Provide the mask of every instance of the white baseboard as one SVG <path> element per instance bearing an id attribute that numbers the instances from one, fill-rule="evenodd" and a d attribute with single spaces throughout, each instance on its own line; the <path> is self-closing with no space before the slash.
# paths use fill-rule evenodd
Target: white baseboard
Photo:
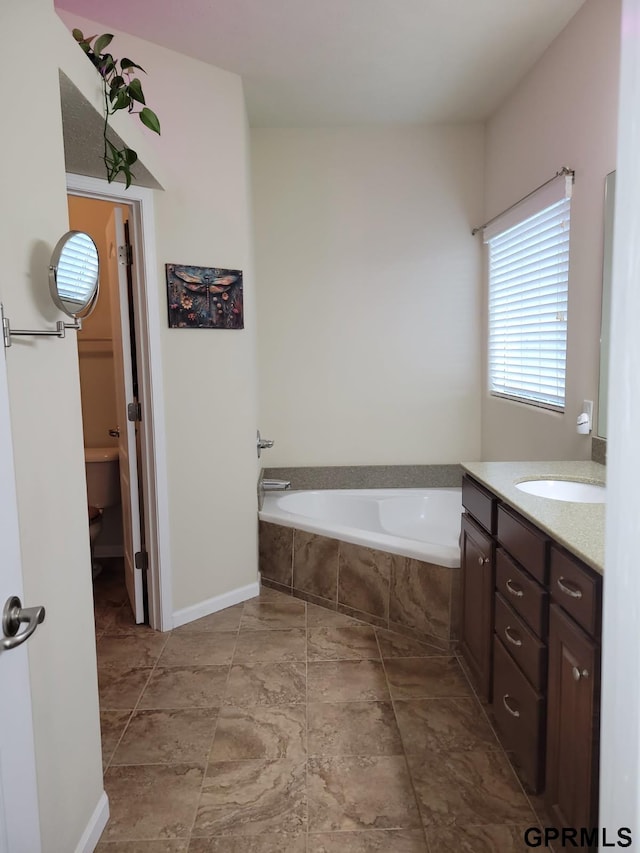
<path id="1" fill-rule="evenodd" d="M 259 595 L 259 582 L 253 583 L 180 610 L 173 613 L 173 627 L 175 628 L 239 603 Z"/>
<path id="2" fill-rule="evenodd" d="M 109 800 L 104 790 L 76 848 L 75 853 L 93 853 L 96 847 L 109 818 Z"/>

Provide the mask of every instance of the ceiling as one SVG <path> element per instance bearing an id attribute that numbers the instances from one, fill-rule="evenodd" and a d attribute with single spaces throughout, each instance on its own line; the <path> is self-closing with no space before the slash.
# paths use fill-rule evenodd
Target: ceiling
<path id="1" fill-rule="evenodd" d="M 485 120 L 495 110 L 580 7 L 585 0 L 180 0 L 56 0 L 56 6 L 103 24 L 108 29 L 121 30 L 243 76 L 250 123 L 254 126 L 332 126 L 398 123 L 437 123 Z"/>

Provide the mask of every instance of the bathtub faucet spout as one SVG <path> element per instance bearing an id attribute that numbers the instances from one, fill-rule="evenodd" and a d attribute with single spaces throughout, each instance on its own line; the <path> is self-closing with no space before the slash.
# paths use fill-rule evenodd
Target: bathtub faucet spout
<path id="1" fill-rule="evenodd" d="M 265 491 L 273 491 L 290 489 L 291 485 L 290 481 L 274 479 L 262 479 L 262 485 Z"/>

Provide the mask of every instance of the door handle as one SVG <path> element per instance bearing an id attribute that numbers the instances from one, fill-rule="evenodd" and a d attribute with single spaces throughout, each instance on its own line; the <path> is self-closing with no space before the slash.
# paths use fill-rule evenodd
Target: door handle
<path id="1" fill-rule="evenodd" d="M 109 436 L 117 438 L 121 437 L 120 436 L 120 431 L 119 427 L 114 428 L 116 429 L 109 429 L 108 432 Z"/>
<path id="2" fill-rule="evenodd" d="M 582 590 L 578 586 L 566 581 L 564 577 L 557 578 L 557 585 L 560 590 L 567 595 L 573 598 L 578 599 L 582 598 Z"/>
<path id="3" fill-rule="evenodd" d="M 502 699 L 503 704 L 505 708 L 511 716 L 518 718 L 520 717 L 520 711 L 512 708 L 508 700 L 512 698 L 508 695 L 510 694 L 505 694 Z"/>
<path id="4" fill-rule="evenodd" d="M 524 596 L 524 592 L 521 588 L 514 584 L 511 578 L 510 578 L 504 583 L 509 593 L 515 597 L 521 598 Z"/>
<path id="5" fill-rule="evenodd" d="M 520 647 L 523 645 L 522 640 L 518 638 L 511 626 L 506 626 L 504 629 L 504 634 L 509 643 L 515 646 Z"/>
<path id="6" fill-rule="evenodd" d="M 27 640 L 35 631 L 38 625 L 45 620 L 45 610 L 44 605 L 30 608 L 23 608 L 20 598 L 12 595 L 6 602 L 2 614 L 2 630 L 5 638 L 0 641 L 0 649 L 7 651 L 17 647 Z M 26 624 L 26 629 L 22 633 L 18 633 L 21 624 Z"/>

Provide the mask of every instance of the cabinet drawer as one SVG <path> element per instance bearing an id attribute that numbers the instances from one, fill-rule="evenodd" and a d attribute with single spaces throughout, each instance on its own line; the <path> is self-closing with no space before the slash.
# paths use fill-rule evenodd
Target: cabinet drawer
<path id="1" fill-rule="evenodd" d="M 512 751 L 522 779 L 535 793 L 541 789 L 543 765 L 544 698 L 533 689 L 505 649 L 499 639 L 494 637 L 494 676 L 493 713 L 505 748 Z"/>
<path id="2" fill-rule="evenodd" d="M 548 594 L 534 579 L 516 565 L 502 549 L 498 549 L 496 553 L 496 589 L 523 619 L 530 629 L 542 640 L 546 639 L 548 605 L 547 604 Z"/>
<path id="3" fill-rule="evenodd" d="M 491 534 L 495 534 L 496 530 L 496 516 L 497 500 L 496 496 L 486 490 L 472 479 L 465 475 L 462 484 L 462 503 L 468 513 L 472 516 Z"/>
<path id="4" fill-rule="evenodd" d="M 583 628 L 594 637 L 599 637 L 601 628 L 601 578 L 590 570 L 575 558 L 553 545 L 551 549 L 551 559 L 550 588 L 552 599 L 560 605 Z"/>
<path id="5" fill-rule="evenodd" d="M 549 541 L 546 536 L 519 516 L 500 504 L 497 511 L 497 538 L 500 544 L 532 575 L 543 585 L 546 581 L 547 554 Z"/>
<path id="6" fill-rule="evenodd" d="M 547 651 L 546 647 L 516 614 L 499 593 L 495 595 L 495 633 L 535 689 L 542 694 L 545 690 L 546 682 Z"/>

